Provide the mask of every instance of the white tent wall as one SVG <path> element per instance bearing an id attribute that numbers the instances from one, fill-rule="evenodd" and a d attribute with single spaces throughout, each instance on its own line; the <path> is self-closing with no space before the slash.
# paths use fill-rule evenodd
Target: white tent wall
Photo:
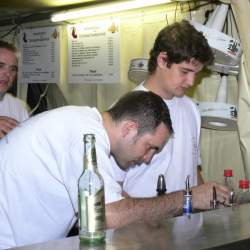
<path id="1" fill-rule="evenodd" d="M 238 112 L 238 127 L 240 139 L 240 144 L 244 166 L 246 178 L 250 179 L 250 131 L 249 127 L 250 121 L 250 63 L 250 42 L 249 23 L 250 19 L 249 15 L 250 11 L 250 0 L 231 0 L 231 4 L 235 18 L 239 34 L 243 47 L 243 56 L 241 62 L 241 69 L 239 77 L 239 89 Z"/>

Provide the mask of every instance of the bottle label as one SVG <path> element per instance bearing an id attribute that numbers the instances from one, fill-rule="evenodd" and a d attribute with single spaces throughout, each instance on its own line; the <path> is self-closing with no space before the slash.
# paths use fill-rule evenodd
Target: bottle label
<path id="1" fill-rule="evenodd" d="M 183 211 L 184 214 L 188 214 L 192 213 L 192 196 L 190 195 L 184 195 L 184 198 Z"/>
<path id="2" fill-rule="evenodd" d="M 94 232 L 102 230 L 104 230 L 105 226 L 105 214 L 104 193 L 104 189 L 100 189 L 95 195 L 88 195 L 86 191 L 80 191 L 79 195 L 80 207 L 80 230 L 82 230 L 90 232 Z"/>

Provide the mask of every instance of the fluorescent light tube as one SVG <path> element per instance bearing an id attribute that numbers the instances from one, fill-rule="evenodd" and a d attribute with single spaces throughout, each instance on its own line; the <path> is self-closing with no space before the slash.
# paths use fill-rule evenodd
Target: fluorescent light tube
<path id="1" fill-rule="evenodd" d="M 148 7 L 162 4 L 171 2 L 171 0 L 135 0 L 131 1 L 107 4 L 100 6 L 85 8 L 81 8 L 73 10 L 70 10 L 53 14 L 50 21 L 54 22 L 67 21 L 65 20 L 76 19 L 86 17 L 117 12 L 134 9 Z"/>

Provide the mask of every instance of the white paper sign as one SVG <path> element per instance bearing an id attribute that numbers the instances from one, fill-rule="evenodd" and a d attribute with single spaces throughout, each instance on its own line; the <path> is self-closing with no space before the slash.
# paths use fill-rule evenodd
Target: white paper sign
<path id="1" fill-rule="evenodd" d="M 60 59 L 59 54 L 59 37 L 60 27 L 41 27 L 43 28 L 22 29 L 20 35 L 20 48 L 21 56 L 19 60 L 19 67 L 18 82 L 23 83 L 59 83 L 59 79 L 60 73 L 59 71 L 60 67 L 59 63 Z"/>
<path id="2" fill-rule="evenodd" d="M 119 22 L 109 20 L 107 21 L 101 21 L 83 24 L 71 25 L 68 26 L 68 79 L 69 83 L 119 83 L 120 79 L 119 34 Z"/>

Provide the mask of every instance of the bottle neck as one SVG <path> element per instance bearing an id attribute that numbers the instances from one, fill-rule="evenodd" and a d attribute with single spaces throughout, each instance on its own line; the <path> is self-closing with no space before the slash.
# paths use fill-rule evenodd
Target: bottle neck
<path id="1" fill-rule="evenodd" d="M 91 137 L 89 137 L 85 138 L 84 145 L 84 163 L 83 165 L 84 169 L 93 170 L 94 172 L 97 168 L 96 152 L 95 145 L 95 140 L 93 136 Z"/>
<path id="2" fill-rule="evenodd" d="M 224 184 L 229 187 L 232 188 L 233 188 L 233 180 L 232 176 L 225 176 L 224 179 Z"/>

